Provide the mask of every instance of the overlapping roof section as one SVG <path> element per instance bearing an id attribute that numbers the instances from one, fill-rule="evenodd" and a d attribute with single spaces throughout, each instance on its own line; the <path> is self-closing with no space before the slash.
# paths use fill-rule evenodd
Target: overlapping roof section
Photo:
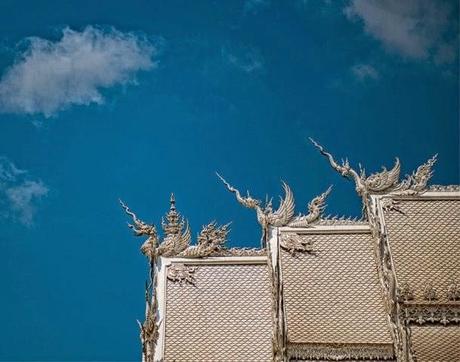
<path id="1" fill-rule="evenodd" d="M 180 283 L 174 279 L 177 262 L 172 262 L 165 273 L 173 274 L 173 278 L 168 278 L 166 284 L 165 327 L 164 355 L 165 361 L 187 362 L 192 361 L 270 361 L 272 357 L 272 325 L 271 312 L 272 304 L 268 269 L 265 258 L 250 257 L 243 259 L 236 257 L 225 260 L 203 261 L 187 266 L 193 269 L 193 283 Z"/>
<path id="2" fill-rule="evenodd" d="M 280 229 L 281 247 L 281 265 L 287 334 L 287 352 L 289 357 L 309 359 L 325 358 L 335 360 L 345 357 L 356 358 L 393 359 L 394 355 L 389 325 L 382 301 L 382 291 L 378 276 L 372 236 L 369 227 L 365 225 L 354 225 L 344 226 L 338 225 L 325 229 L 318 226 L 312 229 L 286 230 Z M 310 251 L 292 253 L 283 248 L 284 240 L 288 241 L 293 238 L 302 239 L 302 243 L 311 245 Z"/>
<path id="3" fill-rule="evenodd" d="M 431 303 L 442 304 L 460 301 L 460 241 L 460 198 L 454 198 L 443 199 L 439 193 L 413 198 L 401 198 L 397 196 L 391 197 L 396 208 L 383 210 L 382 220 L 386 226 L 387 236 L 401 299 L 407 303 Z"/>
<path id="4" fill-rule="evenodd" d="M 378 269 L 384 292 L 383 302 L 390 321 L 391 330 L 398 361 L 451 361 L 459 358 L 460 354 L 457 347 L 460 330 L 460 189 L 457 185 L 445 186 L 427 186 L 433 174 L 433 166 L 436 161 L 436 156 L 431 158 L 405 179 L 400 180 L 400 163 L 398 158 L 392 170 L 386 170 L 367 176 L 362 168 L 360 172 L 354 171 L 347 160 L 339 164 L 329 152 L 313 141 L 315 145 L 328 160 L 332 167 L 344 177 L 354 181 L 357 193 L 361 196 L 369 225 L 373 233 Z"/>
<path id="5" fill-rule="evenodd" d="M 389 269 L 394 276 L 395 284 L 395 292 L 394 297 L 398 318 L 403 326 L 407 326 L 407 349 L 410 357 L 418 362 L 431 361 L 448 361 L 455 356 L 460 356 L 459 344 L 460 330 L 460 192 L 452 192 L 453 188 L 438 189 L 434 191 L 428 191 L 418 195 L 393 194 L 375 198 L 376 211 L 381 225 L 381 241 L 389 251 Z"/>

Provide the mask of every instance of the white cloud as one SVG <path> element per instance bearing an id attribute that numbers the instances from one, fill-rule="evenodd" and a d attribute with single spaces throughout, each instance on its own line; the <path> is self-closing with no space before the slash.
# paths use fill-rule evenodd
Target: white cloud
<path id="1" fill-rule="evenodd" d="M 29 114 L 42 114 L 46 117 L 53 116 L 59 111 L 67 108 L 72 105 L 88 105 L 92 103 L 101 104 L 104 100 L 101 90 L 119 84 L 135 83 L 135 73 L 141 70 L 148 70 L 156 65 L 152 60 L 155 49 L 148 41 L 130 33 L 123 33 L 114 29 L 106 30 L 88 26 L 81 33 L 67 28 L 63 30 L 62 38 L 55 42 L 35 37 L 27 39 L 27 49 L 20 54 L 16 62 L 5 71 L 0 81 L 0 111 L 12 113 Z"/>
<path id="2" fill-rule="evenodd" d="M 49 190 L 41 180 L 31 178 L 27 171 L 18 169 L 8 158 L 2 156 L 0 159 L 0 204 L 2 216 L 11 217 L 28 226 L 32 224 L 36 211 L 37 203 L 42 197 L 46 196 Z"/>
<path id="3" fill-rule="evenodd" d="M 452 20 L 451 7 L 448 3 L 438 0 L 352 0 L 344 10 L 347 17 L 351 20 L 362 20 L 366 32 L 383 43 L 386 49 L 398 53 L 405 58 L 418 59 L 433 59 L 438 63 L 452 63 L 455 59 L 456 41 L 448 38 L 456 31 Z"/>
<path id="4" fill-rule="evenodd" d="M 1 185 L 6 182 L 13 182 L 20 176 L 26 173 L 28 173 L 24 170 L 18 169 L 16 166 L 5 157 L 4 156 L 0 156 L 0 185 Z"/>
<path id="5" fill-rule="evenodd" d="M 350 68 L 354 76 L 360 81 L 373 80 L 378 80 L 380 76 L 377 70 L 372 66 L 368 64 L 357 64 Z"/>
<path id="6" fill-rule="evenodd" d="M 238 69 L 246 73 L 251 73 L 262 70 L 264 66 L 264 62 L 262 57 L 259 52 L 252 48 L 230 49 L 223 47 L 221 50 L 221 54 L 225 62 Z"/>

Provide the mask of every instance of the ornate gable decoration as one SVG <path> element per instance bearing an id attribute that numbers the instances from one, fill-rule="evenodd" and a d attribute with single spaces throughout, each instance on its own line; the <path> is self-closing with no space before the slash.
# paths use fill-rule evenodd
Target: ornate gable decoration
<path id="1" fill-rule="evenodd" d="M 301 235 L 293 233 L 288 233 L 282 235 L 280 242 L 280 247 L 285 250 L 289 252 L 293 256 L 295 256 L 297 252 L 312 253 L 314 252 L 314 245 L 313 241 L 306 238 Z"/>
<path id="2" fill-rule="evenodd" d="M 141 220 L 120 200 L 120 204 L 125 211 L 133 220 L 133 224 L 127 224 L 134 232 L 135 236 L 148 236 L 147 240 L 141 245 L 141 252 L 146 255 L 151 262 L 160 257 L 199 258 L 213 256 L 240 256 L 263 255 L 264 253 L 260 249 L 242 248 L 226 248 L 225 244 L 230 231 L 229 227 L 230 223 L 220 226 L 214 221 L 202 227 L 201 232 L 197 235 L 197 245 L 191 245 L 191 232 L 188 221 L 176 210 L 175 198 L 172 193 L 170 200 L 170 209 L 162 219 L 161 222 L 164 237 L 160 238 L 155 225 L 146 223 Z"/>
<path id="3" fill-rule="evenodd" d="M 189 247 L 191 238 L 190 228 L 187 221 L 176 211 L 174 195 L 172 193 L 170 200 L 170 210 L 162 220 L 162 226 L 164 233 L 162 240 L 160 241 L 155 225 L 146 223 L 138 219 L 136 215 L 120 200 L 120 203 L 125 212 L 132 217 L 134 224 L 127 224 L 134 232 L 136 236 L 148 236 L 148 239 L 141 245 L 141 252 L 148 257 L 151 261 L 160 256 L 174 256 L 180 253 Z"/>
<path id="4" fill-rule="evenodd" d="M 435 155 L 420 166 L 411 175 L 407 175 L 405 180 L 400 181 L 400 169 L 401 167 L 400 160 L 396 157 L 395 164 L 392 169 L 388 170 L 383 166 L 381 171 L 367 176 L 364 168 L 360 167 L 359 173 L 350 166 L 348 159 L 344 160 L 339 164 L 330 153 L 326 151 L 323 147 L 311 138 L 310 140 L 320 153 L 328 159 L 331 166 L 344 177 L 354 181 L 357 193 L 363 198 L 370 194 L 378 194 L 394 192 L 399 192 L 409 194 L 416 194 L 426 191 L 428 182 L 433 174 L 432 168 L 437 159 L 437 155 Z"/>
<path id="5" fill-rule="evenodd" d="M 168 267 L 167 279 L 173 282 L 177 282 L 182 285 L 183 284 L 187 284 L 195 285 L 195 279 L 194 274 L 198 267 L 193 267 L 182 264 L 174 264 Z"/>
<path id="6" fill-rule="evenodd" d="M 423 289 L 418 293 L 410 287 L 407 282 L 403 283 L 401 288 L 397 288 L 397 299 L 400 304 L 400 317 L 408 323 L 416 323 L 420 325 L 427 323 L 432 324 L 437 324 L 439 323 L 443 325 L 460 323 L 460 287 L 458 283 L 452 279 L 445 290 L 438 290 L 431 282 L 427 282 Z"/>

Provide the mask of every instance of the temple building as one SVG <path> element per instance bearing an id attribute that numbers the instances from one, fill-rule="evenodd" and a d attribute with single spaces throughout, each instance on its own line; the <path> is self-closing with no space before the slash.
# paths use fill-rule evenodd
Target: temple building
<path id="1" fill-rule="evenodd" d="M 288 185 L 283 182 L 284 197 L 275 211 L 270 202 L 264 204 L 249 195 L 245 196 L 218 174 L 224 185 L 242 206 L 254 210 L 262 231 L 262 246 L 256 249 L 227 248 L 225 244 L 229 228 L 213 222 L 205 226 L 193 244 L 187 220 L 177 212 L 174 196 L 170 199 L 170 209 L 161 223 L 161 235 L 155 226 L 143 222 L 122 202 L 122 206 L 133 221 L 131 227 L 136 235 L 148 238 L 140 249 L 149 261 L 145 321 L 139 322 L 143 362 L 196 362 L 331 361 L 382 361 L 425 362 L 460 361 L 460 188 L 456 185 L 445 186 L 429 185 L 436 157 L 430 159 L 404 179 L 400 179 L 400 162 L 397 158 L 393 168 L 367 176 L 363 170 L 355 171 L 347 161 L 338 162 L 323 147 L 311 140 L 335 171 L 355 184 L 356 191 L 363 204 L 363 217 L 359 219 L 324 217 L 325 202 L 331 191 L 330 187 L 310 202 L 306 214 L 295 216 L 294 195 Z"/>

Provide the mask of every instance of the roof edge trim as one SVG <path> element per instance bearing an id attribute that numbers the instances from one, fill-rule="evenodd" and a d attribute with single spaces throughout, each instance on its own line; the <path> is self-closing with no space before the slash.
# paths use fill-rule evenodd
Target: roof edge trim
<path id="1" fill-rule="evenodd" d="M 239 264 L 237 265 L 246 264 L 267 264 L 267 256 L 227 256 L 225 257 L 209 257 L 192 259 L 190 258 L 162 258 L 162 262 L 164 262 L 168 265 L 175 263 L 181 264 L 192 265 L 230 265 Z"/>
<path id="2" fill-rule="evenodd" d="M 356 225 L 319 225 L 306 228 L 279 227 L 280 233 L 312 234 L 350 234 L 367 233 L 371 233 L 370 225 L 366 224 L 360 224 Z"/>
<path id="3" fill-rule="evenodd" d="M 335 361 L 348 359 L 364 359 L 393 360 L 395 357 L 392 344 L 376 344 L 372 343 L 352 344 L 343 343 L 339 344 L 317 343 L 296 343 L 288 342 L 288 355 L 290 359 L 294 358 L 298 359 L 299 358 L 313 360 L 335 360 Z"/>
<path id="4" fill-rule="evenodd" d="M 422 193 L 413 195 L 401 193 L 392 193 L 380 195 L 371 195 L 372 198 L 381 199 L 386 198 L 390 198 L 402 200 L 411 200 L 430 199 L 447 200 L 451 199 L 453 200 L 460 199 L 460 191 L 429 191 Z"/>

